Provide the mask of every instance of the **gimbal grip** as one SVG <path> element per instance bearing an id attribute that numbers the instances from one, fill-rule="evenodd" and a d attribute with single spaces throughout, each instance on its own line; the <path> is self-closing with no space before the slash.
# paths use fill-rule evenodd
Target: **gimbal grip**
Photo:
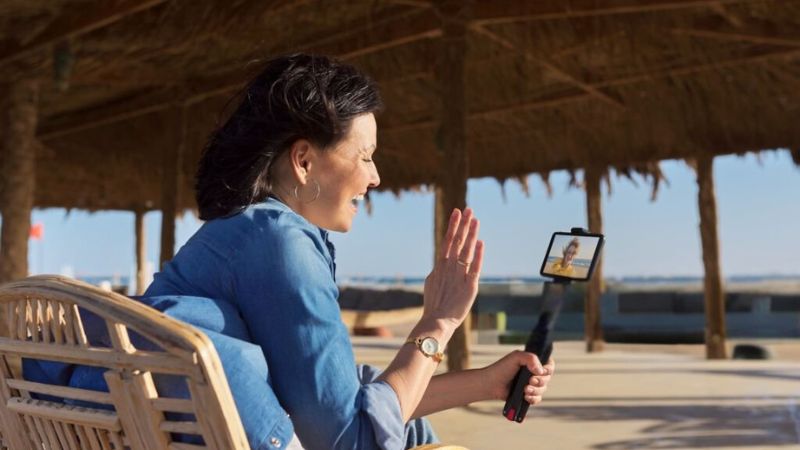
<path id="1" fill-rule="evenodd" d="M 530 405 L 525 399 L 524 389 L 527 385 L 530 378 L 533 375 L 527 367 L 521 367 L 518 372 L 512 384 L 510 392 L 503 409 L 503 415 L 509 420 L 521 423 L 525 418 Z M 542 364 L 546 364 L 549 360 L 552 352 L 552 343 L 548 343 L 542 351 L 538 352 L 532 352 L 538 355 Z M 525 351 L 531 351 L 527 347 Z"/>

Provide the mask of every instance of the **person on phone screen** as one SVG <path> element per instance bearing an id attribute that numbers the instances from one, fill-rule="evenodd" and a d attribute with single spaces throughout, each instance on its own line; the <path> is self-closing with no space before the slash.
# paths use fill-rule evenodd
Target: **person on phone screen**
<path id="1" fill-rule="evenodd" d="M 554 262 L 551 267 L 550 273 L 556 275 L 569 277 L 574 275 L 575 271 L 573 264 L 573 262 L 578 253 L 580 246 L 579 238 L 575 237 L 562 250 L 562 258 Z"/>
<path id="2" fill-rule="evenodd" d="M 437 441 L 425 415 L 478 401 L 507 398 L 510 383 L 523 365 L 534 373 L 526 389 L 526 401 L 539 404 L 555 367 L 552 361 L 540 363 L 534 354 L 514 350 L 486 368 L 433 375 L 451 336 L 469 313 L 476 296 L 484 251 L 477 218 L 470 209 L 453 211 L 432 271 L 424 283 L 423 315 L 385 370 L 356 365 L 347 328 L 341 319 L 336 281 L 335 251 L 329 232 L 348 232 L 367 192 L 379 185 L 380 179 L 374 158 L 378 152 L 376 115 L 383 108 L 376 84 L 356 68 L 323 56 L 296 54 L 271 59 L 245 89 L 239 103 L 210 138 L 201 158 L 196 181 L 196 195 L 200 218 L 207 221 L 155 278 L 145 296 L 202 296 L 227 304 L 240 314 L 225 324 L 241 321 L 241 333 L 262 350 L 270 375 L 263 388 L 273 390 L 279 415 L 290 417 L 292 429 L 305 449 L 398 449 Z M 265 398 L 234 378 L 230 386 L 254 450 L 264 443 L 288 442 L 288 437 L 273 441 L 253 404 Z"/>

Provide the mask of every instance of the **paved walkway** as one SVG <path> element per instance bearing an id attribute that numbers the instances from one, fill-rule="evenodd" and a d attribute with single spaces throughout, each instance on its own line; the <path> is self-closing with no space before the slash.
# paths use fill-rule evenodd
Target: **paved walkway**
<path id="1" fill-rule="evenodd" d="M 502 402 L 486 402 L 433 415 L 431 419 L 444 442 L 466 446 L 473 450 L 518 449 L 594 449 L 611 450 L 636 449 L 800 449 L 800 340 L 759 341 L 777 355 L 770 361 L 706 361 L 702 345 L 651 345 L 609 344 L 603 353 L 585 354 L 582 342 L 557 342 L 554 352 L 557 369 L 543 404 L 531 410 L 524 424 L 511 423 L 501 416 Z M 402 341 L 398 339 L 359 338 L 353 338 L 357 361 L 385 367 Z M 495 345 L 473 346 L 473 367 L 480 367 L 494 361 L 516 347 Z"/>

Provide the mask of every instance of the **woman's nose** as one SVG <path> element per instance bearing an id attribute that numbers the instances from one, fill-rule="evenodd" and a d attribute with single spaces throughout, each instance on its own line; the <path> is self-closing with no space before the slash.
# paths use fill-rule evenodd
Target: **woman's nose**
<path id="1" fill-rule="evenodd" d="M 375 167 L 371 172 L 370 177 L 370 181 L 369 188 L 373 188 L 377 187 L 380 183 L 380 176 L 379 176 L 377 168 Z"/>

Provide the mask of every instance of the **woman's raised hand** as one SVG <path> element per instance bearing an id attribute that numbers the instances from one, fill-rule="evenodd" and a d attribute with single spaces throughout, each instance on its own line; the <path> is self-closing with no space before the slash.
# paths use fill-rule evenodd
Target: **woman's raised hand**
<path id="1" fill-rule="evenodd" d="M 424 291 L 424 316 L 436 320 L 442 320 L 455 327 L 461 324 L 469 312 L 477 294 L 484 250 L 483 242 L 478 239 L 479 221 L 473 217 L 473 210 L 466 208 L 463 214 L 457 208 L 452 212 L 446 234 L 437 255 L 436 262 L 432 271 L 425 280 Z"/>

